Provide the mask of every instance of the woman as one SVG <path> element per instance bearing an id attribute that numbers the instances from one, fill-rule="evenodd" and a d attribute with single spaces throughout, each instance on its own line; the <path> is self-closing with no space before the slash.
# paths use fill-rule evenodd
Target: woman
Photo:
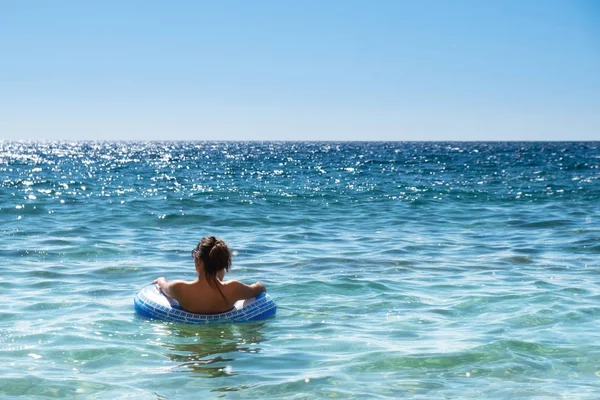
<path id="1" fill-rule="evenodd" d="M 249 285 L 234 280 L 223 282 L 225 272 L 229 271 L 231 264 L 231 253 L 225 242 L 213 236 L 208 236 L 203 238 L 192 252 L 198 277 L 195 281 L 189 282 L 179 280 L 168 282 L 163 276 L 157 279 L 152 283 L 158 285 L 160 289 L 167 297 L 177 300 L 181 308 L 189 312 L 203 314 L 215 314 L 225 312 L 232 309 L 236 301 L 254 297 L 266 290 L 265 286 L 259 282 Z"/>

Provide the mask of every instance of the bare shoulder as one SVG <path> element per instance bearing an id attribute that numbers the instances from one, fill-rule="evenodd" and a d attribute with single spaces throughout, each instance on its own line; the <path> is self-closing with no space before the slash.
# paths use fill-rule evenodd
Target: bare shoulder
<path id="1" fill-rule="evenodd" d="M 188 285 L 191 283 L 181 280 L 174 280 L 169 282 L 169 286 L 174 289 L 178 289 Z"/>
<path id="2" fill-rule="evenodd" d="M 161 284 L 159 281 L 160 290 L 169 297 L 177 300 L 181 297 L 182 293 L 186 288 L 189 284 L 188 282 L 181 280 L 174 280 L 169 282 Z"/>
<path id="3" fill-rule="evenodd" d="M 236 280 L 229 281 L 223 282 L 223 287 L 228 295 L 227 297 L 234 300 L 234 301 L 251 298 L 256 296 L 263 291 L 265 291 L 264 286 L 258 282 L 252 285 L 248 285 Z"/>
<path id="4" fill-rule="evenodd" d="M 241 282 L 236 280 L 230 280 L 228 281 L 222 282 L 223 288 L 229 292 L 234 292 L 238 290 L 239 290 L 245 286 L 249 286 Z"/>

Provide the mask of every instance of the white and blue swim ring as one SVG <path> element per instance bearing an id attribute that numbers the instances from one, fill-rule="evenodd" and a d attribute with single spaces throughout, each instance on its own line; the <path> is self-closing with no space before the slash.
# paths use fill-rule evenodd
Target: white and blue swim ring
<path id="1" fill-rule="evenodd" d="M 185 311 L 181 308 L 176 300 L 168 298 L 160 291 L 156 285 L 149 285 L 144 288 L 138 293 L 134 299 L 134 308 L 137 313 L 142 316 L 169 322 L 192 324 L 223 323 L 234 322 L 245 322 L 262 320 L 276 315 L 276 304 L 268 294 L 264 292 L 253 298 L 237 301 L 232 310 L 223 313 L 215 314 L 198 314 Z"/>

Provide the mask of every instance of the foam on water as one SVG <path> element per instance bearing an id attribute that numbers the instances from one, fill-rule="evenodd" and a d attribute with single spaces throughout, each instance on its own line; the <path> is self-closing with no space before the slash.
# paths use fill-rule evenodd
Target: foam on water
<path id="1" fill-rule="evenodd" d="M 0 397 L 139 398 L 217 397 L 236 398 L 400 398 L 596 398 L 600 387 L 600 287 L 598 283 L 600 244 L 600 143 L 357 143 L 97 142 L 63 143 L 0 142 L 0 287 L 4 298 L 0 312 Z M 278 304 L 278 315 L 274 320 L 239 325 L 185 326 L 149 321 L 134 315 L 132 297 L 151 280 L 163 275 L 170 279 L 194 279 L 190 251 L 206 233 L 223 237 L 235 251 L 232 277 L 249 282 L 263 280 Z"/>

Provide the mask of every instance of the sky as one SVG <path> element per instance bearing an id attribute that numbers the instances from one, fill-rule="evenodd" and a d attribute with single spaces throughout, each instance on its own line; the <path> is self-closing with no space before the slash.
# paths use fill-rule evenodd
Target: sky
<path id="1" fill-rule="evenodd" d="M 0 140 L 335 140 L 600 140 L 600 0 L 469 0 L 359 0 L 233 1 L 73 0 L 0 0 Z"/>

